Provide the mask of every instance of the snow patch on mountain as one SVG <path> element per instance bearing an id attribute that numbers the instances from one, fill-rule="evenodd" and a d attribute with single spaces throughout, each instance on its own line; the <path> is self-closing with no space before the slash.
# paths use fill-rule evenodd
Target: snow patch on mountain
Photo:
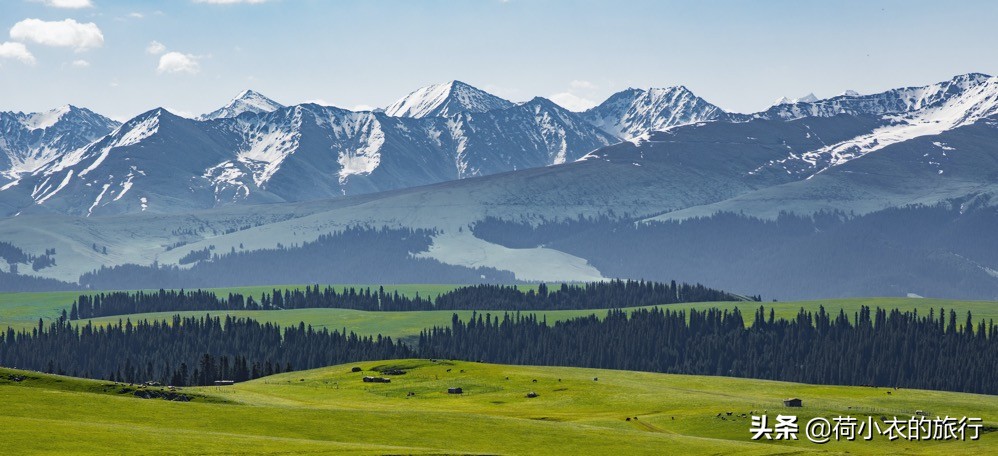
<path id="1" fill-rule="evenodd" d="M 339 174 L 339 181 L 341 185 L 345 184 L 351 175 L 366 175 L 371 173 L 381 164 L 381 149 L 385 142 L 385 135 L 379 122 L 368 122 L 364 127 L 364 134 L 367 139 L 366 144 L 353 150 L 347 149 L 341 150 L 338 155 L 337 160 L 341 167 Z"/>
<path id="2" fill-rule="evenodd" d="M 433 242 L 428 251 L 417 254 L 416 258 L 433 258 L 444 263 L 469 267 L 491 267 L 503 270 L 512 271 L 518 280 L 557 282 L 564 281 L 595 281 L 604 280 L 604 276 L 584 259 L 559 251 L 542 247 L 522 249 L 513 249 L 479 239 L 468 230 L 457 231 L 451 230 L 434 236 Z"/>
<path id="3" fill-rule="evenodd" d="M 66 175 L 59 185 L 52 192 L 43 191 L 43 193 L 40 193 L 35 203 L 40 205 L 56 194 L 64 188 L 69 183 L 73 176 L 73 170 L 70 170 Z"/>
<path id="4" fill-rule="evenodd" d="M 92 215 L 94 209 L 99 205 L 110 186 L 109 182 L 102 185 L 102 189 L 96 198 L 93 203 L 89 208 L 87 214 L 88 217 Z"/>
<path id="5" fill-rule="evenodd" d="M 247 185 L 247 173 L 235 163 L 231 161 L 226 161 L 210 168 L 206 170 L 201 177 L 207 180 L 213 188 L 216 203 L 227 203 L 236 202 L 242 199 L 246 199 L 251 193 L 249 185 Z M 227 199 L 222 197 L 227 195 Z"/>

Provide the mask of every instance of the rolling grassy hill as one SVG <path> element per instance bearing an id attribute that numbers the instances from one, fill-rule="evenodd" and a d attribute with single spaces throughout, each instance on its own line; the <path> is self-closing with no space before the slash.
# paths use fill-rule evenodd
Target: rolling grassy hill
<path id="1" fill-rule="evenodd" d="M 182 391 L 195 399 L 184 403 L 119 394 L 102 382 L 0 369 L 0 395 L 4 396 L 5 412 L 0 417 L 0 450 L 5 454 L 46 453 L 103 454 L 169 453 L 174 454 L 565 454 L 807 454 L 811 453 L 914 454 L 991 454 L 998 448 L 998 398 L 993 396 L 901 389 L 888 396 L 884 388 L 820 386 L 769 381 L 571 368 L 494 365 L 454 361 L 402 360 L 358 363 L 272 376 L 228 387 L 187 388 Z M 917 409 L 935 415 L 982 417 L 990 430 L 977 442 L 910 442 L 874 437 L 873 441 L 842 442 L 819 445 L 806 441 L 750 441 L 750 419 L 741 414 L 798 414 L 803 422 L 815 416 L 910 416 Z M 361 378 L 387 366 L 407 370 L 387 384 L 362 383 Z M 803 398 L 803 409 L 784 409 L 782 399 L 792 396 Z M 462 386 L 464 395 L 448 395 L 447 387 Z M 12 375 L 35 377 L 18 382 L 7 380 Z M 350 372 L 353 366 L 363 367 L 364 372 Z M 526 398 L 532 390 L 538 397 Z"/>

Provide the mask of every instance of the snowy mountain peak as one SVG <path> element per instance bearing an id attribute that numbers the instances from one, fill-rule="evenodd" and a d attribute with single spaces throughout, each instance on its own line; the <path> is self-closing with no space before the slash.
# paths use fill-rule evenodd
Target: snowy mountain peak
<path id="1" fill-rule="evenodd" d="M 253 90 L 244 90 L 223 107 L 213 112 L 200 116 L 197 120 L 211 120 L 223 118 L 233 118 L 247 112 L 258 113 L 265 113 L 275 111 L 284 107 L 283 105 Z"/>
<path id="2" fill-rule="evenodd" d="M 815 102 L 819 100 L 813 93 L 809 93 L 809 94 L 802 97 L 793 99 L 786 97 L 782 97 L 774 102 L 773 105 L 776 106 L 789 104 L 804 103 L 811 103 Z"/>
<path id="3" fill-rule="evenodd" d="M 505 109 L 515 105 L 511 102 L 500 98 L 460 81 L 455 80 L 449 82 L 426 86 L 415 91 L 386 108 L 385 111 L 389 116 L 418 118 L 431 117 L 446 117 L 463 112 L 484 112 L 496 109 Z"/>
<path id="4" fill-rule="evenodd" d="M 39 130 L 51 127 L 61 120 L 63 116 L 70 112 L 73 107 L 69 105 L 65 105 L 48 111 L 37 113 L 32 113 L 25 116 L 21 120 L 22 125 L 29 130 Z"/>
<path id="5" fill-rule="evenodd" d="M 683 85 L 663 88 L 636 89 L 632 88 L 614 94 L 601 104 L 581 114 L 586 120 L 607 132 L 623 139 L 635 138 L 652 131 L 663 130 L 676 126 L 708 121 L 727 120 L 730 116 L 718 107 L 702 99 Z"/>

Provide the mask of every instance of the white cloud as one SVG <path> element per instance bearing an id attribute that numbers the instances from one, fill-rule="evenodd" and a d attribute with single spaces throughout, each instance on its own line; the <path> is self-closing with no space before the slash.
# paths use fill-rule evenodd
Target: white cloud
<path id="1" fill-rule="evenodd" d="M 31 0 L 37 3 L 42 3 L 50 7 L 69 9 L 76 9 L 92 7 L 93 5 L 90 0 Z"/>
<path id="2" fill-rule="evenodd" d="M 13 42 L 4 42 L 0 44 L 0 59 L 15 59 L 27 64 L 32 65 L 36 63 L 36 59 L 28 50 L 24 44 Z"/>
<path id="3" fill-rule="evenodd" d="M 593 90 L 598 87 L 590 81 L 582 80 L 572 80 L 569 85 L 572 89 L 583 90 Z"/>
<path id="4" fill-rule="evenodd" d="M 149 43 L 145 51 L 150 54 L 157 55 L 161 54 L 166 51 L 166 46 L 158 41 L 153 41 Z"/>
<path id="5" fill-rule="evenodd" d="M 166 110 L 171 113 L 178 116 L 190 119 L 195 119 L 196 115 L 189 111 L 179 109 L 171 107 L 165 107 Z"/>
<path id="6" fill-rule="evenodd" d="M 194 0 L 195 3 L 216 4 L 260 4 L 266 2 L 270 0 Z"/>
<path id="7" fill-rule="evenodd" d="M 78 68 L 86 68 L 90 67 L 90 63 L 89 62 L 85 60 L 79 59 L 80 60 L 76 60 L 71 63 L 72 66 Z"/>
<path id="8" fill-rule="evenodd" d="M 549 98 L 557 104 L 571 111 L 583 111 L 598 105 L 595 101 L 566 92 L 562 92 L 550 96 Z"/>
<path id="9" fill-rule="evenodd" d="M 168 52 L 160 57 L 159 64 L 157 70 L 160 73 L 180 73 L 197 74 L 200 70 L 200 65 L 198 62 L 198 57 L 190 54 L 186 54 L 178 52 Z"/>
<path id="10" fill-rule="evenodd" d="M 376 107 L 364 104 L 361 104 L 350 107 L 349 110 L 352 111 L 358 112 L 365 111 L 373 111 L 378 108 L 376 108 Z"/>
<path id="11" fill-rule="evenodd" d="M 79 51 L 101 47 L 104 43 L 103 34 L 96 24 L 92 23 L 81 24 L 71 19 L 60 21 L 45 21 L 37 19 L 25 19 L 15 24 L 10 30 L 11 38 L 18 41 L 29 41 L 48 46 L 71 47 Z"/>
<path id="12" fill-rule="evenodd" d="M 136 12 L 132 12 L 127 15 L 131 18 L 138 19 L 142 19 L 145 17 L 143 13 Z"/>

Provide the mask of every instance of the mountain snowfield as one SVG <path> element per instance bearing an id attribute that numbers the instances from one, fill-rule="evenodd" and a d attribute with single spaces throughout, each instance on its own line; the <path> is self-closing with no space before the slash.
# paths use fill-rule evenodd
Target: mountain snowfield
<path id="1" fill-rule="evenodd" d="M 683 88 L 627 89 L 587 112 L 571 112 L 542 97 L 519 104 L 498 103 L 465 84 L 454 82 L 416 91 L 385 111 L 359 112 L 312 104 L 281 106 L 249 90 L 207 120 L 186 119 L 157 108 L 120 125 L 77 107 L 42 115 L 3 115 L 4 186 L 0 191 L 0 210 L 17 217 L 0 218 L 0 238 L 34 253 L 57 247 L 58 265 L 32 274 L 72 281 L 102 264 L 177 264 L 186 253 L 205 248 L 251 250 L 311 241 L 323 234 L 357 224 L 441 229 L 429 251 L 418 254 L 449 264 L 490 267 L 514 272 L 520 280 L 589 280 L 607 275 L 585 259 L 546 247 L 513 250 L 472 236 L 467 227 L 489 216 L 532 223 L 604 214 L 638 220 L 679 220 L 726 211 L 773 219 L 783 210 L 805 214 L 829 209 L 862 214 L 910 204 L 934 204 L 958 199 L 994 206 L 998 197 L 998 78 L 972 73 L 927 86 L 896 89 L 870 95 L 850 93 L 822 100 L 777 105 L 752 115 L 727 113 Z M 97 254 L 91 245 L 108 246 L 108 254 Z"/>

